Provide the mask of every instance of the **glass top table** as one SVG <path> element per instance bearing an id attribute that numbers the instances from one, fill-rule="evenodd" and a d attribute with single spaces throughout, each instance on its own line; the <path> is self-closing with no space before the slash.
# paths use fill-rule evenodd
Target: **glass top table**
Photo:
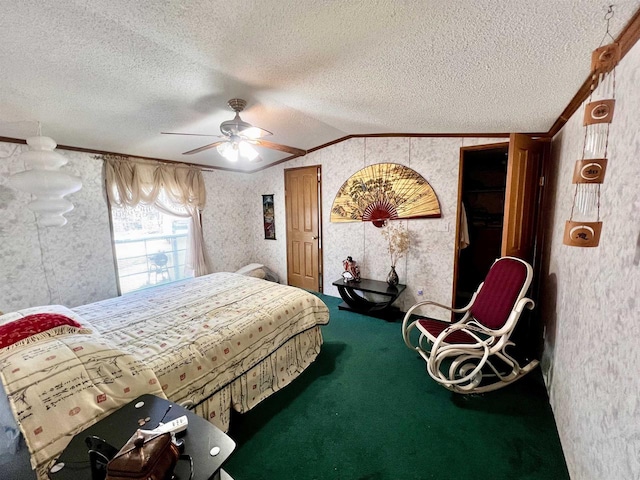
<path id="1" fill-rule="evenodd" d="M 338 307 L 342 310 L 346 310 L 389 320 L 395 320 L 402 312 L 391 305 L 407 287 L 403 284 L 399 284 L 395 286 L 391 286 L 386 282 L 363 278 L 360 282 L 348 281 L 341 279 L 335 281 L 331 284 L 337 287 L 340 295 L 344 301 Z M 374 299 L 372 295 L 365 294 L 373 294 L 380 299 Z"/>

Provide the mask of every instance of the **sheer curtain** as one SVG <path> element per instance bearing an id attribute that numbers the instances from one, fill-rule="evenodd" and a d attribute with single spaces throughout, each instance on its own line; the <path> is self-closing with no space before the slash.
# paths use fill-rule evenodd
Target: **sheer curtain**
<path id="1" fill-rule="evenodd" d="M 199 169 L 181 164 L 166 164 L 157 162 L 138 160 L 110 155 L 104 156 L 107 196 L 112 205 L 134 207 L 140 203 L 154 206 L 164 213 L 190 219 L 186 256 L 186 268 L 193 271 L 195 277 L 210 273 L 210 264 L 205 250 L 201 220 L 201 214 L 206 202 L 206 193 L 202 173 Z"/>

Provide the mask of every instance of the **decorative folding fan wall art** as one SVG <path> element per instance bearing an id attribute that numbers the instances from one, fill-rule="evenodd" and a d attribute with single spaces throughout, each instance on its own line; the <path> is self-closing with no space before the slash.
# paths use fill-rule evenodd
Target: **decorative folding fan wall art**
<path id="1" fill-rule="evenodd" d="M 330 222 L 346 222 L 371 221 L 376 227 L 382 227 L 387 220 L 399 219 L 428 218 L 439 218 L 441 214 L 439 201 L 432 187 L 421 175 L 412 169 L 403 165 L 392 163 L 381 163 L 368 166 L 353 174 L 339 189 L 332 205 Z"/>
<path id="2" fill-rule="evenodd" d="M 581 159 L 576 162 L 572 183 L 575 185 L 574 195 L 570 218 L 566 223 L 563 243 L 568 246 L 585 247 L 598 247 L 602 226 L 600 219 L 600 196 L 601 186 L 604 181 L 607 163 L 610 127 L 613 117 L 615 102 L 615 68 L 620 59 L 620 48 L 617 42 L 601 46 L 607 36 L 613 39 L 609 32 L 609 22 L 614 13 L 611 5 L 605 17 L 607 28 L 600 47 L 593 51 L 591 65 L 592 76 L 591 93 L 584 106 L 584 139 Z"/>

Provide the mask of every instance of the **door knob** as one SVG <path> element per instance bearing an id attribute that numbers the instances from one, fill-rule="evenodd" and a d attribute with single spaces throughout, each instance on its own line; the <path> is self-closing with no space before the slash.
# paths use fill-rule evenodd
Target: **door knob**
<path id="1" fill-rule="evenodd" d="M 319 237 L 316 235 L 312 236 L 312 239 L 317 240 Z"/>

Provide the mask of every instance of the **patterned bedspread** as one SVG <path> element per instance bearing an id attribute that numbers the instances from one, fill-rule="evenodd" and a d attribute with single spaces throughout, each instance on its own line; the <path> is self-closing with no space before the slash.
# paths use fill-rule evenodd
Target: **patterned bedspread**
<path id="1" fill-rule="evenodd" d="M 120 349 L 107 339 L 94 334 L 76 333 L 44 338 L 20 347 L 0 350 L 0 373 L 8 399 L 31 454 L 31 463 L 34 468 L 45 465 L 63 450 L 75 434 L 91 425 L 114 410 L 145 393 L 151 393 L 162 396 L 162 390 L 156 385 L 157 381 L 153 371 L 133 355 Z M 54 306 L 53 310 L 67 314 L 60 306 Z M 39 471 L 38 478 L 46 478 L 43 472 Z M 32 309 L 27 309 L 24 313 L 28 315 Z"/>
<path id="2" fill-rule="evenodd" d="M 102 336 L 107 338 L 121 349 L 132 353 L 155 372 L 161 387 L 168 398 L 176 402 L 192 401 L 197 404 L 248 370 L 295 335 L 318 325 L 329 323 L 328 309 L 319 298 L 303 290 L 246 276 L 223 272 L 122 296 L 73 309 Z"/>
<path id="3" fill-rule="evenodd" d="M 179 403 L 192 403 L 201 414 L 214 418 L 204 406 L 213 399 L 231 404 L 232 391 L 246 393 L 248 389 L 259 389 L 260 377 L 285 384 L 300 372 L 285 372 L 291 365 L 306 365 L 315 358 L 322 340 L 317 326 L 328 323 L 328 309 L 319 298 L 303 290 L 230 273 L 217 273 L 74 308 L 75 315 L 94 333 L 64 335 L 0 353 L 0 372 L 15 414 L 32 453 L 32 463 L 40 465 L 59 454 L 74 434 L 142 393 L 155 393 Z M 239 410 L 248 409 L 267 395 L 263 393 L 250 399 L 235 399 Z M 271 373 L 262 376 L 266 364 Z M 297 357 L 296 361 L 287 360 L 286 355 Z M 269 389 L 274 392 L 278 387 L 271 385 Z"/>

